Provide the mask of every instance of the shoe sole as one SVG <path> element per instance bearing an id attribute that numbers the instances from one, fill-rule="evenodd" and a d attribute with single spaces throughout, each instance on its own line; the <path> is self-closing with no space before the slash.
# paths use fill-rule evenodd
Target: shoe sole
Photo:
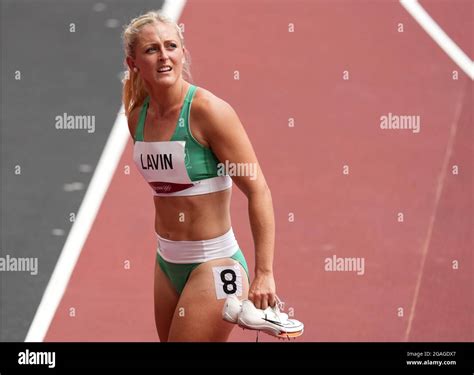
<path id="1" fill-rule="evenodd" d="M 267 325 L 264 326 L 258 325 L 247 324 L 246 322 L 239 319 L 237 323 L 241 328 L 261 331 L 265 333 L 274 337 L 285 338 L 293 338 L 301 336 L 303 334 L 304 328 L 299 331 L 294 332 L 290 332 L 282 331 L 281 329 L 277 328 L 270 327 Z"/>
<path id="2" fill-rule="evenodd" d="M 282 332 L 276 337 L 283 338 L 293 338 L 300 337 L 303 333 L 304 330 L 300 330 L 302 331 L 288 333 L 286 332 Z"/>

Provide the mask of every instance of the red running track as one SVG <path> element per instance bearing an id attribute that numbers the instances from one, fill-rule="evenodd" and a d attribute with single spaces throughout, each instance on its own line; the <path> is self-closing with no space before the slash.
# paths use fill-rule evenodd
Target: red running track
<path id="1" fill-rule="evenodd" d="M 272 191 L 276 218 L 275 270 L 278 294 L 307 327 L 300 341 L 472 341 L 472 166 L 472 82 L 397 2 L 368 1 L 354 2 L 302 1 L 298 2 L 202 1 L 189 0 L 179 21 L 185 24 L 185 36 L 193 58 L 194 83 L 213 92 L 233 105 L 247 130 Z M 153 315 L 153 273 L 155 254 L 152 194 L 133 166 L 131 142 L 128 143 L 45 340 L 50 341 L 157 341 Z M 423 5 L 472 59 L 472 40 L 466 31 L 472 24 L 472 6 L 466 0 L 446 3 L 423 1 Z M 232 206 L 233 228 L 253 270 L 253 245 L 247 214 L 247 202 L 235 185 Z M 421 131 L 380 129 L 380 117 L 389 113 L 420 116 Z M 325 271 L 325 259 L 331 256 L 364 258 L 364 274 Z M 255 341 L 255 333 L 235 329 L 231 341 Z M 275 341 L 271 337 L 260 334 L 260 341 Z M 453 69 L 459 71 L 459 80 L 452 80 Z M 131 175 L 124 174 L 124 166 L 131 166 Z M 404 33 L 397 32 L 398 23 L 403 23 Z M 294 33 L 287 32 L 289 23 L 294 24 Z M 349 80 L 343 80 L 343 71 L 349 71 Z M 294 127 L 288 126 L 289 118 L 294 118 Z M 349 174 L 343 174 L 344 165 L 349 167 Z M 237 69 L 241 80 L 233 80 Z M 294 213 L 294 222 L 289 221 L 289 213 Z M 452 174 L 454 164 L 460 173 Z"/>

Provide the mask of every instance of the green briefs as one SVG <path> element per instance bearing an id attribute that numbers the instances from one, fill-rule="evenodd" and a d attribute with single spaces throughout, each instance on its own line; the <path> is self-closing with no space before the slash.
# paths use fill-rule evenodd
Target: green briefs
<path id="1" fill-rule="evenodd" d="M 185 264 L 175 263 L 171 263 L 165 260 L 157 252 L 157 260 L 161 269 L 172 283 L 178 293 L 181 294 L 188 279 L 192 271 L 198 266 L 203 263 L 193 263 Z M 246 272 L 248 280 L 250 281 L 249 272 L 247 264 L 244 256 L 240 248 L 231 258 L 235 260 L 240 263 Z"/>

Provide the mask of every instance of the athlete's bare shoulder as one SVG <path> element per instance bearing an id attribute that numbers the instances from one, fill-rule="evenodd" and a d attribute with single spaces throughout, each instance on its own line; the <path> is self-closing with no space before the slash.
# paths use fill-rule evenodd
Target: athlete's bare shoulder
<path id="1" fill-rule="evenodd" d="M 209 122 L 209 121 L 225 115 L 234 114 L 235 112 L 231 105 L 223 99 L 217 96 L 210 91 L 203 88 L 199 87 L 196 92 L 194 97 L 192 106 L 193 110 L 193 117 L 199 120 L 208 120 L 204 122 Z"/>

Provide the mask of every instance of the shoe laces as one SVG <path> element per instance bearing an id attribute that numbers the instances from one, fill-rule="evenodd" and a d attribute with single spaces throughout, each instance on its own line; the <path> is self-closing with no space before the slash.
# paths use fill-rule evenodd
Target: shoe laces
<path id="1" fill-rule="evenodd" d="M 281 316 L 282 318 L 281 311 L 284 306 L 284 304 L 276 294 L 275 296 L 276 302 L 274 306 L 269 308 L 268 310 L 272 312 L 275 318 L 281 323 L 282 323 L 282 321 Z M 265 316 L 267 319 L 267 312 L 265 312 Z"/>
<path id="2" fill-rule="evenodd" d="M 275 307 L 278 308 L 278 312 L 282 311 L 284 308 L 284 302 L 282 302 L 280 298 L 276 295 L 275 294 L 275 298 L 277 302 L 276 301 Z"/>

